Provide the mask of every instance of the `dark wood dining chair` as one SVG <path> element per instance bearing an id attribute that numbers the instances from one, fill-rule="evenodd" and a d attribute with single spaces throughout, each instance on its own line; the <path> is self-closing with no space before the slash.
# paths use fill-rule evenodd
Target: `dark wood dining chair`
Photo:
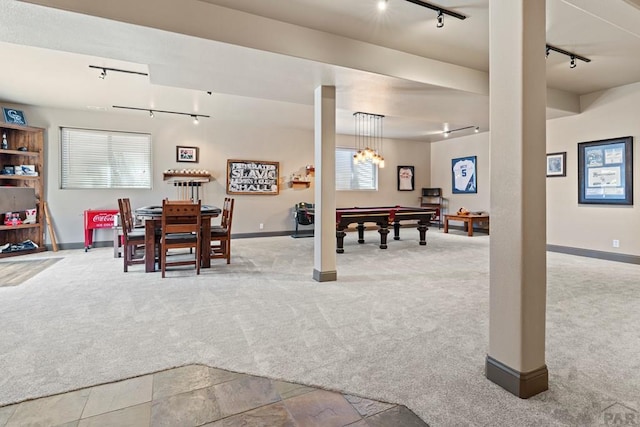
<path id="1" fill-rule="evenodd" d="M 176 202 L 163 200 L 162 217 L 160 263 L 161 265 L 162 277 L 165 278 L 166 267 L 195 264 L 196 269 L 196 273 L 200 275 L 201 255 L 201 202 L 193 203 L 185 203 L 181 201 Z M 195 251 L 195 257 L 187 259 L 181 258 L 171 261 L 167 259 L 169 249 L 179 249 L 181 248 L 188 248 Z"/>
<path id="2" fill-rule="evenodd" d="M 122 226 L 122 236 L 124 272 L 128 272 L 128 266 L 136 264 L 142 264 L 145 262 L 144 258 L 137 258 L 135 257 L 137 249 L 144 246 L 145 242 L 145 233 L 144 229 L 134 229 L 133 219 L 129 208 L 129 212 L 127 209 L 127 202 L 123 199 L 118 199 L 118 203 Z"/>
<path id="3" fill-rule="evenodd" d="M 231 250 L 231 233 L 234 205 L 234 198 L 225 198 L 223 205 L 221 220 L 220 225 L 214 226 L 211 227 L 211 240 L 210 259 L 226 259 L 227 264 L 230 264 Z"/>

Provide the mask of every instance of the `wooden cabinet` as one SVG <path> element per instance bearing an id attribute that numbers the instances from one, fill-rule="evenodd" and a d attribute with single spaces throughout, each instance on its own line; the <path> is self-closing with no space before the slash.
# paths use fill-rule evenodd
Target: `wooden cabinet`
<path id="1" fill-rule="evenodd" d="M 436 211 L 436 214 L 432 217 L 432 221 L 437 221 L 440 229 L 442 222 L 442 217 L 443 203 L 442 192 L 441 188 L 422 188 L 422 193 L 420 200 L 420 206 L 422 207 L 431 208 Z"/>
<path id="2" fill-rule="evenodd" d="M 28 245 L 22 246 L 26 249 L 7 252 L 6 247 L 0 254 L 0 258 L 4 257 L 44 251 L 44 129 L 40 128 L 3 123 L 0 123 L 0 139 L 6 134 L 7 149 L 0 149 L 0 170 L 10 171 L 10 166 L 13 170 L 14 174 L 0 173 L 0 248 L 8 244 L 20 247 L 22 243 L 29 240 L 38 246 L 33 248 Z M 26 210 L 36 208 L 35 223 L 24 223 L 17 225 L 5 225 L 6 212 L 19 215 L 21 223 L 26 219 Z"/>

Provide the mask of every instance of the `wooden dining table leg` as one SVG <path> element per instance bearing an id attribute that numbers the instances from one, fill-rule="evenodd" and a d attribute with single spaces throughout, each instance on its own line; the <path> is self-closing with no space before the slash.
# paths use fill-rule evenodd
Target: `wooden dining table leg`
<path id="1" fill-rule="evenodd" d="M 211 251 L 211 217 L 203 217 L 202 226 L 202 232 L 203 234 L 201 240 L 201 268 L 210 268 L 211 264 L 211 259 L 210 255 Z"/>
<path id="2" fill-rule="evenodd" d="M 145 272 L 154 272 L 155 270 L 155 220 L 151 219 L 147 219 L 145 222 Z"/>

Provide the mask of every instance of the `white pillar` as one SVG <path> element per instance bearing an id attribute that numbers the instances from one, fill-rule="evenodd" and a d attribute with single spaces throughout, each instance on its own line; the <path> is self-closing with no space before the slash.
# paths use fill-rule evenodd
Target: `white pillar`
<path id="1" fill-rule="evenodd" d="M 337 280 L 336 262 L 335 185 L 336 115 L 335 86 L 319 86 L 315 91 L 314 115 L 315 119 L 315 201 L 314 244 L 314 264 L 313 279 L 320 282 Z"/>
<path id="2" fill-rule="evenodd" d="M 545 362 L 546 262 L 546 182 L 545 174 L 546 128 L 545 0 L 490 0 L 490 67 L 491 197 L 490 286 L 490 322 L 489 353 L 486 360 L 486 377 L 521 398 L 528 398 L 548 388 L 548 373 Z"/>

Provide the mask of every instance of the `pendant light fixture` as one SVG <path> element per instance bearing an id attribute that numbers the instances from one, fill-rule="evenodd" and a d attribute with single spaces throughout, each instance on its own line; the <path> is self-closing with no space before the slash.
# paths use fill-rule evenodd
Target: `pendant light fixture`
<path id="1" fill-rule="evenodd" d="M 355 143 L 356 153 L 353 157 L 354 164 L 369 162 L 376 164 L 381 168 L 384 168 L 385 164 L 384 158 L 382 154 L 383 142 L 383 120 L 385 116 L 381 115 L 362 112 L 357 112 L 353 114 L 355 121 Z"/>

